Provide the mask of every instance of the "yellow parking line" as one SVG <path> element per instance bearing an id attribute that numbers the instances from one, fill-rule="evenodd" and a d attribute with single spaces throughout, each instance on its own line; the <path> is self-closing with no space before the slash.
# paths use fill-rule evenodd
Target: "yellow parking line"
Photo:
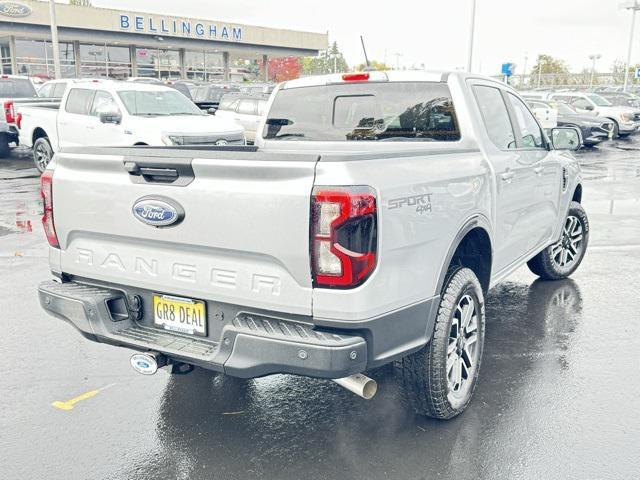
<path id="1" fill-rule="evenodd" d="M 56 408 L 67 411 L 73 409 L 75 404 L 79 402 L 93 397 L 97 395 L 101 391 L 109 387 L 114 385 L 113 383 L 102 388 L 88 391 L 67 401 L 54 401 L 51 405 Z"/>

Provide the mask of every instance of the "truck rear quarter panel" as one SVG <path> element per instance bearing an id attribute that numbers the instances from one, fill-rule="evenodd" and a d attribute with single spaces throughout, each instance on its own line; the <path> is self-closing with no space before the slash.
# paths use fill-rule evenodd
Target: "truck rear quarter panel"
<path id="1" fill-rule="evenodd" d="M 367 185 L 376 189 L 378 210 L 378 254 L 376 271 L 362 286 L 349 290 L 313 289 L 313 316 L 328 319 L 356 320 L 374 317 L 424 301 L 437 295 L 439 275 L 455 237 L 465 224 L 476 216 L 491 218 L 491 170 L 479 148 L 451 148 L 440 152 L 432 150 L 421 153 L 406 153 L 369 159 L 341 161 L 340 156 L 325 155 L 317 165 L 315 185 Z"/>

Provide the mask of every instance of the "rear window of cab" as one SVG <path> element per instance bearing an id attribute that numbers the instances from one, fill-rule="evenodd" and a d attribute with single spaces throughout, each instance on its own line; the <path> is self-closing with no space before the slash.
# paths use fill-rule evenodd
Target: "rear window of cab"
<path id="1" fill-rule="evenodd" d="M 456 141 L 460 139 L 460 132 L 454 106 L 448 86 L 444 83 L 434 82 L 363 82 L 332 85 L 283 89 L 278 92 L 270 109 L 262 137 L 269 140 L 332 141 Z"/>

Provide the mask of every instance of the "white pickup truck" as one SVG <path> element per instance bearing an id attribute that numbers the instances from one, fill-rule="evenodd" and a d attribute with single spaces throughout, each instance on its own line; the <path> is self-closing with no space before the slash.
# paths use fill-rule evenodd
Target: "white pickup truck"
<path id="1" fill-rule="evenodd" d="M 20 144 L 33 148 L 34 164 L 42 172 L 55 153 L 61 148 L 75 146 L 194 145 L 245 145 L 244 128 L 231 120 L 216 118 L 204 113 L 191 101 L 175 89 L 160 85 L 104 80 L 72 81 L 60 102 L 43 103 L 32 105 L 27 104 L 19 106 L 18 111 L 21 116 L 20 134 Z"/>
<path id="2" fill-rule="evenodd" d="M 70 323 L 89 340 L 138 350 L 130 359 L 134 369 L 147 375 L 166 365 L 172 373 L 187 373 L 194 365 L 245 379 L 283 372 L 331 379 L 368 399 L 378 387 L 363 372 L 394 361 L 403 392 L 419 414 L 449 419 L 463 411 L 474 392 L 482 356 L 485 327 L 485 295 L 488 289 L 525 264 L 538 276 L 550 280 L 564 278 L 576 270 L 588 248 L 589 224 L 583 207 L 580 168 L 568 150 L 579 149 L 579 134 L 574 128 L 554 128 L 548 139 L 524 102 L 512 88 L 490 79 L 461 73 L 373 72 L 304 78 L 283 83 L 272 94 L 254 147 L 63 148 L 42 175 L 43 223 L 50 246 L 49 260 L 53 277 L 39 286 L 39 302 L 47 312 Z"/>

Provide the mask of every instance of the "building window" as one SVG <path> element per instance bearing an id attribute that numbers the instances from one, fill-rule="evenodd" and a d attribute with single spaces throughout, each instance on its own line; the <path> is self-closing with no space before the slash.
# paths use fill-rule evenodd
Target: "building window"
<path id="1" fill-rule="evenodd" d="M 207 81 L 217 78 L 222 78 L 223 74 L 223 63 L 222 54 L 216 52 L 194 51 L 185 51 L 185 65 L 186 77 L 190 79 Z"/>
<path id="2" fill-rule="evenodd" d="M 17 73 L 23 75 L 36 76 L 46 78 L 53 78 L 55 70 L 53 56 L 53 47 L 51 42 L 38 40 L 16 39 L 16 53 Z M 73 48 L 73 44 L 68 42 L 58 42 L 61 67 L 61 73 L 63 77 L 71 77 L 75 76 L 75 58 Z"/>
<path id="3" fill-rule="evenodd" d="M 205 51 L 185 51 L 185 67 L 186 77 L 190 79 L 202 81 L 206 80 L 205 73 Z"/>
<path id="4" fill-rule="evenodd" d="M 110 45 L 88 44 L 80 44 L 81 76 L 96 77 L 107 77 L 119 79 L 123 79 L 131 76 L 131 61 L 129 47 Z"/>
<path id="5" fill-rule="evenodd" d="M 11 74 L 11 61 L 10 48 L 8 43 L 0 44 L 0 73 L 5 74 Z"/>
<path id="6" fill-rule="evenodd" d="M 136 60 L 138 76 L 145 77 L 152 77 L 164 80 L 177 79 L 181 78 L 180 63 L 180 56 L 178 51 L 174 50 L 169 50 L 145 48 L 136 48 Z"/>

